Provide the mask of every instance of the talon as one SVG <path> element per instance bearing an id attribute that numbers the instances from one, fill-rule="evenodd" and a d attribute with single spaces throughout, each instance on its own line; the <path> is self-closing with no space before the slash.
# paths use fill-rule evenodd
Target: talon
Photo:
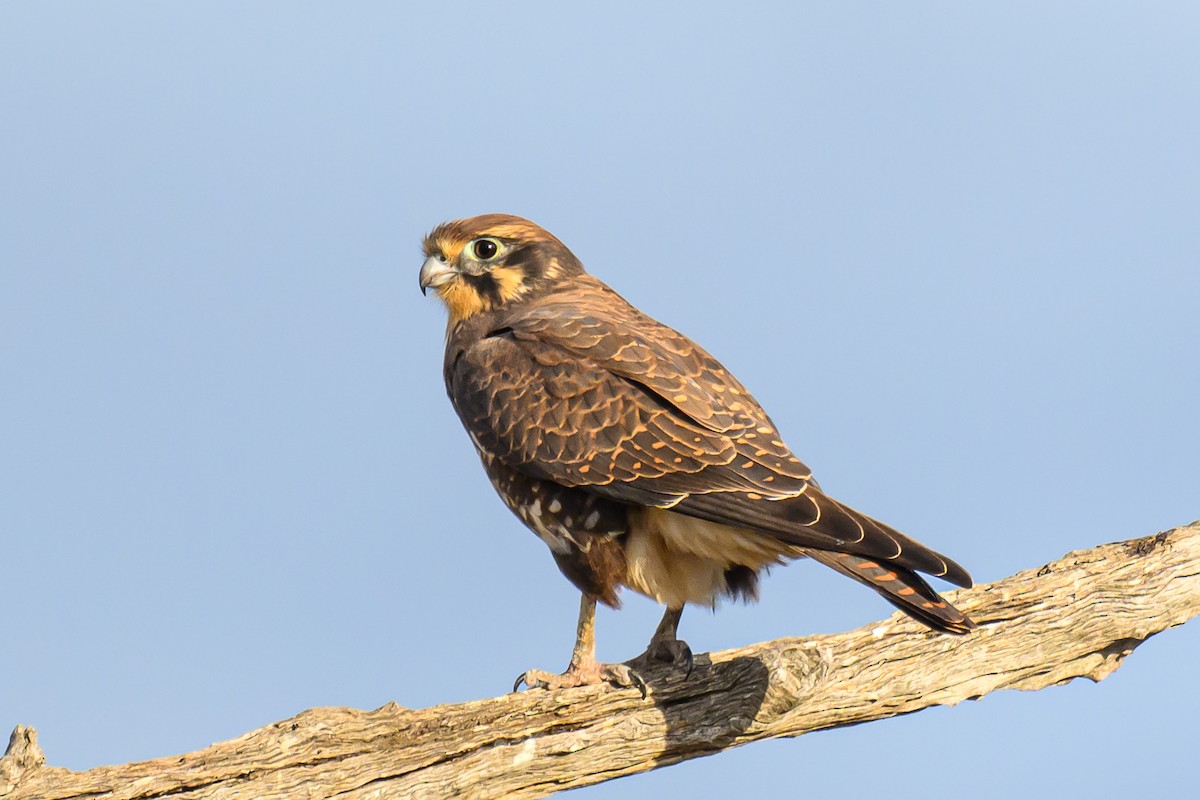
<path id="1" fill-rule="evenodd" d="M 601 678 L 621 688 L 636 687 L 644 700 L 647 696 L 647 686 L 641 675 L 628 664 L 619 663 L 601 665 Z"/>
<path id="2" fill-rule="evenodd" d="M 537 670 L 528 670 L 518 676 L 513 686 L 513 693 L 520 691 L 520 688 L 523 682 L 528 689 L 543 688 L 550 688 L 548 683 L 539 675 Z"/>
<path id="3" fill-rule="evenodd" d="M 690 678 L 695 666 L 693 654 L 689 645 L 684 641 L 676 639 L 665 639 L 657 641 L 652 641 L 646 652 L 631 662 L 659 662 L 671 665 L 684 671 L 684 680 Z"/>
<path id="4" fill-rule="evenodd" d="M 629 672 L 631 682 L 640 692 L 642 700 L 648 699 L 647 686 L 643 678 L 636 671 L 631 669 Z"/>

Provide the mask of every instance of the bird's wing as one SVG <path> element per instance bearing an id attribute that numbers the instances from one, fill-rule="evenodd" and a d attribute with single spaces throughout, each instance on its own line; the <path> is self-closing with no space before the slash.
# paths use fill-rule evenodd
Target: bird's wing
<path id="1" fill-rule="evenodd" d="M 653 493 L 666 497 L 654 505 L 671 504 L 686 494 L 741 490 L 777 497 L 798 495 L 810 484 L 811 473 L 784 445 L 768 417 L 749 394 L 718 362 L 682 335 L 641 314 L 610 291 L 584 290 L 586 286 L 525 307 L 502 319 L 490 334 L 466 350 L 449 369 L 451 397 L 468 428 L 486 450 L 513 466 L 566 485 L 628 487 L 630 501 L 651 501 Z"/>
<path id="2" fill-rule="evenodd" d="M 540 303 L 529 303 L 503 319 L 491 333 L 464 350 L 448 368 L 450 395 L 467 429 L 482 451 L 528 474 L 637 505 L 656 506 L 734 526 L 759 530 L 797 547 L 870 555 L 957 581 L 970 579 L 961 568 L 886 526 L 830 500 L 813 483 L 810 471 L 787 449 L 773 423 L 750 394 L 717 361 L 683 335 L 643 315 L 604 286 L 588 284 Z"/>

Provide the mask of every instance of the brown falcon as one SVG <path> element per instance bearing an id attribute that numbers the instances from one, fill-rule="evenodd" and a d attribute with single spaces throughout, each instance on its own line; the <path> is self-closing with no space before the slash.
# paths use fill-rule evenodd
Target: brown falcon
<path id="1" fill-rule="evenodd" d="M 560 675 L 529 669 L 516 684 L 562 687 L 607 681 L 646 690 L 640 676 L 626 664 L 600 664 L 594 658 L 594 603 L 618 606 L 618 589 L 626 586 L 666 606 L 665 614 L 639 664 L 651 658 L 692 667 L 690 650 L 675 634 L 684 604 L 713 605 L 721 596 L 755 599 L 759 572 L 768 566 L 806 555 L 872 588 L 893 604 L 932 629 L 965 634 L 974 624 L 933 590 L 918 572 L 970 587 L 972 578 L 955 562 L 824 494 L 757 402 L 721 364 L 687 337 L 643 314 L 591 274 L 555 236 L 516 216 L 493 214 L 441 224 L 425 237 L 420 289 L 434 288 L 450 310 L 443 370 L 447 392 L 497 492 L 512 511 L 545 542 L 562 572 L 582 593 L 576 645 L 568 670 Z"/>

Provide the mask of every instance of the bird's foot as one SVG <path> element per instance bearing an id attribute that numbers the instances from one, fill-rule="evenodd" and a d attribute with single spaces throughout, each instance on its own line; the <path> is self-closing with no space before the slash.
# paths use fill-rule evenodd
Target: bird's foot
<path id="1" fill-rule="evenodd" d="M 647 695 L 646 684 L 636 670 L 627 664 L 611 664 L 592 661 L 580 664 L 572 662 L 565 673 L 557 674 L 534 669 L 528 670 L 519 676 L 513 686 L 513 692 L 519 691 L 522 684 L 530 688 L 543 688 L 554 690 L 581 686 L 594 685 L 607 682 L 621 688 L 637 688 L 644 699 Z"/>
<path id="2" fill-rule="evenodd" d="M 685 679 L 691 676 L 694 665 L 694 661 L 692 651 L 686 642 L 673 637 L 652 640 L 644 652 L 627 663 L 635 667 L 659 663 L 669 664 L 683 670 Z"/>

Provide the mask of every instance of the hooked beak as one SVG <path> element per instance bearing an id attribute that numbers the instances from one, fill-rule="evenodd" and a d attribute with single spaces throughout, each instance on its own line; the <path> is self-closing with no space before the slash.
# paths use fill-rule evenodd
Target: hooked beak
<path id="1" fill-rule="evenodd" d="M 439 256 L 430 256 L 425 261 L 419 273 L 419 282 L 423 296 L 429 287 L 438 287 L 452 280 L 457 274 L 457 270 L 449 266 Z"/>

